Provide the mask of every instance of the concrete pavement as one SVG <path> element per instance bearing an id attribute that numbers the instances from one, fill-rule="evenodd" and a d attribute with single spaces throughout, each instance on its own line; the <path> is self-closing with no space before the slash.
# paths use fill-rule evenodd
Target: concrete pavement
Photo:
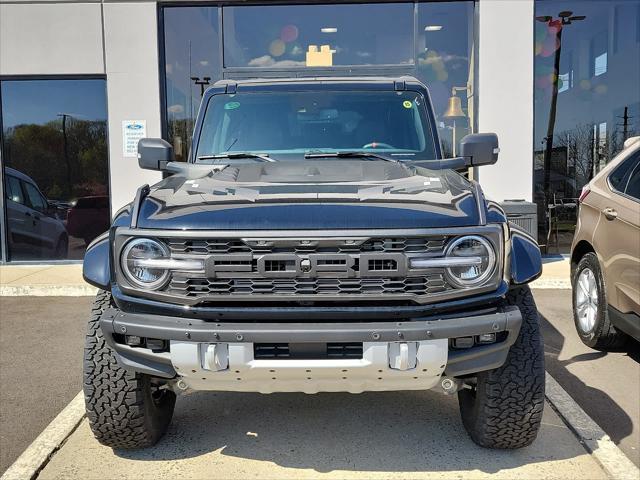
<path id="1" fill-rule="evenodd" d="M 547 405 L 539 438 L 531 447 L 515 451 L 484 450 L 472 443 L 461 425 L 456 398 L 432 392 L 405 392 L 352 394 L 270 394 L 211 393 L 201 392 L 180 396 L 169 432 L 156 447 L 139 451 L 114 451 L 96 443 L 85 420 L 39 474 L 39 479 L 79 478 L 89 479 L 109 477 L 145 479 L 182 478 L 249 478 L 272 479 L 295 478 L 482 478 L 528 479 L 607 478 L 598 464 L 586 451 L 552 409 Z"/>
<path id="2" fill-rule="evenodd" d="M 640 343 L 632 341 L 623 351 L 606 353 L 593 350 L 583 344 L 577 335 L 573 321 L 570 290 L 533 290 L 540 315 L 545 348 L 546 370 L 605 431 L 627 456 L 630 460 L 640 467 L 640 409 L 637 404 L 640 397 Z"/>

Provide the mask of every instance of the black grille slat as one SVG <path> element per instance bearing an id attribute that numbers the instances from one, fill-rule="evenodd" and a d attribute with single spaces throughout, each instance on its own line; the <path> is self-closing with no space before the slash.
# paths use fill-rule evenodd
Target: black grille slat
<path id="1" fill-rule="evenodd" d="M 363 359 L 363 343 L 326 343 L 326 350 L 323 343 L 321 345 L 322 349 L 312 354 L 300 354 L 296 355 L 296 350 L 290 348 L 288 343 L 254 343 L 254 359 L 258 360 L 275 359 L 293 359 L 297 358 L 314 359 Z"/>
<path id="2" fill-rule="evenodd" d="M 334 295 L 341 294 L 401 294 L 405 293 L 421 295 L 440 293 L 449 288 L 442 273 L 434 273 L 427 276 L 401 278 L 393 277 L 371 278 L 294 278 L 278 279 L 256 278 L 222 279 L 189 278 L 175 274 L 168 287 L 170 293 L 186 296 L 196 296 L 204 294 L 213 295 L 272 294 Z"/>
<path id="3" fill-rule="evenodd" d="M 261 254 L 270 253 L 299 253 L 303 254 L 316 253 L 369 253 L 373 252 L 388 253 L 436 253 L 442 251 L 447 240 L 446 236 L 431 236 L 427 237 L 404 237 L 372 238 L 361 244 L 346 244 L 338 239 L 333 246 L 304 245 L 300 244 L 289 246 L 276 246 L 254 244 L 250 245 L 239 239 L 218 239 L 212 240 L 169 238 L 162 239 L 173 253 L 188 254 L 202 254 L 251 253 Z"/>

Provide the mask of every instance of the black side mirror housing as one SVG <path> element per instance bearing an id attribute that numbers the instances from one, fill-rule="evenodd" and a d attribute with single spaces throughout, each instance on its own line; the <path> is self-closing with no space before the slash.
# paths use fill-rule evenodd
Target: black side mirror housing
<path id="1" fill-rule="evenodd" d="M 168 163 L 174 161 L 174 154 L 172 145 L 164 140 L 159 138 L 143 138 L 139 140 L 138 147 L 138 161 L 140 168 L 149 170 L 164 171 Z"/>
<path id="2" fill-rule="evenodd" d="M 496 163 L 498 159 L 499 147 L 498 136 L 494 133 L 478 133 L 466 135 L 460 142 L 459 147 L 459 155 L 467 160 L 468 166 L 473 167 L 488 165 L 492 165 Z"/>

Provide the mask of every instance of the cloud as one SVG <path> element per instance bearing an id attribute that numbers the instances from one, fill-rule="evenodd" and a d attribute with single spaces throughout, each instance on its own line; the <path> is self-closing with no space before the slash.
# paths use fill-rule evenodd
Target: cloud
<path id="1" fill-rule="evenodd" d="M 264 55 L 253 59 L 248 62 L 248 66 L 257 67 L 286 67 L 305 66 L 307 62 L 303 61 L 285 60 L 280 60 L 276 61 L 272 56 L 268 55 Z"/>
<path id="2" fill-rule="evenodd" d="M 184 111 L 184 106 L 180 104 L 176 104 L 169 106 L 167 109 L 169 113 L 177 114 L 185 112 Z"/>

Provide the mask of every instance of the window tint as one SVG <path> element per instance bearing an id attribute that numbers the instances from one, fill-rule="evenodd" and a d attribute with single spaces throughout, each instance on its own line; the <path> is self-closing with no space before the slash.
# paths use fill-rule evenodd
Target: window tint
<path id="1" fill-rule="evenodd" d="M 615 190 L 619 192 L 624 192 L 627 181 L 631 172 L 631 171 L 638 162 L 640 158 L 640 153 L 637 154 L 630 158 L 629 158 L 620 165 L 610 174 L 609 179 L 610 186 Z"/>
<path id="2" fill-rule="evenodd" d="M 22 190 L 20 185 L 20 181 L 15 177 L 11 176 L 7 176 L 7 181 L 6 185 L 7 191 L 7 195 L 6 193 L 7 198 L 17 203 L 24 204 L 24 198 Z"/>
<path id="3" fill-rule="evenodd" d="M 434 146 L 425 112 L 422 96 L 414 92 L 305 91 L 281 93 L 249 93 L 230 95 L 214 95 L 209 103 L 197 152 L 198 156 L 237 151 L 272 153 L 275 158 L 280 154 L 297 154 L 295 158 L 301 159 L 303 153 L 311 151 L 362 150 L 417 155 L 421 158 L 434 159 Z"/>
<path id="4" fill-rule="evenodd" d="M 635 168 L 629 178 L 625 191 L 626 194 L 640 201 L 640 164 L 637 160 L 636 162 Z"/>
<path id="5" fill-rule="evenodd" d="M 225 67 L 307 67 L 314 66 L 329 67 L 337 65 L 363 65 L 414 64 L 413 3 L 394 3 L 396 4 L 283 5 L 224 7 L 224 45 Z"/>
<path id="6" fill-rule="evenodd" d="M 32 208 L 41 212 L 45 211 L 47 205 L 45 201 L 38 190 L 31 184 L 26 182 L 22 182 L 23 185 L 26 192 L 28 203 Z"/>
<path id="7" fill-rule="evenodd" d="M 106 97 L 106 83 L 104 79 L 53 79 L 41 80 L 0 80 L 0 91 L 2 124 L 1 147 L 5 178 L 28 176 L 31 180 L 22 182 L 26 204 L 42 213 L 40 222 L 25 231 L 22 217 L 7 215 L 6 236 L 8 260 L 82 259 L 87 245 L 94 237 L 108 229 L 110 218 L 109 209 L 99 210 L 83 217 L 69 218 L 74 202 L 83 197 L 109 196 Z M 11 181 L 11 195 L 20 195 L 15 183 Z"/>
<path id="8" fill-rule="evenodd" d="M 474 103 L 475 93 L 473 89 L 474 80 L 471 65 L 473 58 L 473 15 L 474 3 L 470 1 L 451 1 L 447 2 L 421 2 L 417 4 L 418 14 L 416 36 L 417 63 L 416 68 L 417 77 L 428 86 L 439 131 L 444 157 L 451 157 L 458 153 L 458 143 L 466 135 L 473 131 L 474 121 Z M 460 102 L 458 111 L 450 109 L 452 96 Z"/>
<path id="9" fill-rule="evenodd" d="M 173 146 L 177 161 L 186 161 L 191 144 L 191 137 L 195 118 L 200 104 L 202 93 L 207 86 L 221 78 L 220 37 L 218 29 L 219 7 L 190 7 L 166 7 L 162 10 L 164 19 L 164 35 L 166 114 L 168 140 Z"/>
<path id="10" fill-rule="evenodd" d="M 539 240 L 549 239 L 550 245 L 545 246 L 549 253 L 568 253 L 571 247 L 578 215 L 577 200 L 584 185 L 591 181 L 622 149 L 626 139 L 640 134 L 640 64 L 637 60 L 640 56 L 640 0 L 535 0 L 534 56 L 534 185 L 533 198 L 538 206 Z M 625 189 L 619 182 L 625 179 L 626 167 L 608 177 L 612 187 L 621 192 Z M 559 15 L 563 12 L 571 12 L 572 20 L 564 21 Z"/>

